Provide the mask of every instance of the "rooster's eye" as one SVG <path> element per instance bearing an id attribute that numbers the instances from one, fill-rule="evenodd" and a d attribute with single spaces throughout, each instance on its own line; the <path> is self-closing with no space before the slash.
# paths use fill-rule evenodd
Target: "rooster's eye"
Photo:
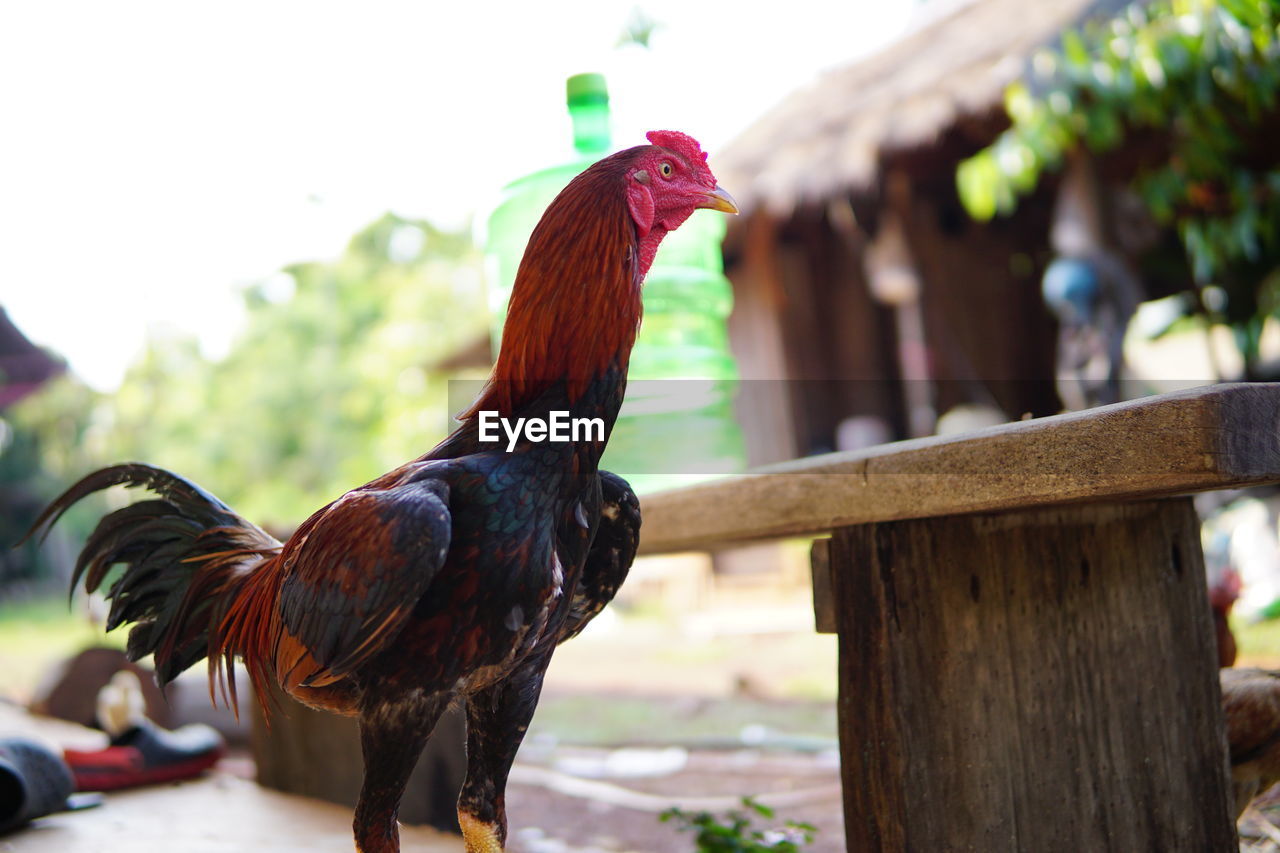
<path id="1" fill-rule="evenodd" d="M 673 166 L 668 162 L 663 162 L 660 166 L 660 174 L 665 178 L 669 178 L 673 173 Z"/>

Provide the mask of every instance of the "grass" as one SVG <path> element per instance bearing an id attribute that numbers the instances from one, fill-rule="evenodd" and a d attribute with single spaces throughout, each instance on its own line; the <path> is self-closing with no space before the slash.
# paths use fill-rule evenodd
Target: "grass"
<path id="1" fill-rule="evenodd" d="M 0 602 L 0 696 L 22 702 L 28 701 L 52 667 L 87 647 L 101 645 L 123 648 L 128 633 L 123 630 L 107 634 L 90 619 L 84 600 L 78 600 L 69 606 L 65 598 L 50 597 L 16 601 Z"/>
<path id="2" fill-rule="evenodd" d="M 1231 627 L 1237 642 L 1238 654 L 1236 666 L 1270 668 L 1280 668 L 1280 620 L 1250 623 L 1233 618 Z"/>

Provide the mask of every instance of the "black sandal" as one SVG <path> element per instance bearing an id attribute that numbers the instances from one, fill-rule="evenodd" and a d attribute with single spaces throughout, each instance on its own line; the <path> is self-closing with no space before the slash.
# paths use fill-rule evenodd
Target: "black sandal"
<path id="1" fill-rule="evenodd" d="M 17 828 L 36 818 L 55 812 L 97 804 L 100 800 L 72 799 L 75 784 L 71 771 L 61 758 L 38 742 L 18 737 L 0 738 L 0 833 Z"/>

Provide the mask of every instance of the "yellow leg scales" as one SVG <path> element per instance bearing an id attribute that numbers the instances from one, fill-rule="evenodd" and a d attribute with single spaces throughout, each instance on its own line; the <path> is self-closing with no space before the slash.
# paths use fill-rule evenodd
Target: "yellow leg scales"
<path id="1" fill-rule="evenodd" d="M 503 853 L 504 847 L 499 837 L 497 824 L 486 823 L 465 812 L 458 811 L 458 819 L 463 835 L 466 853 Z"/>

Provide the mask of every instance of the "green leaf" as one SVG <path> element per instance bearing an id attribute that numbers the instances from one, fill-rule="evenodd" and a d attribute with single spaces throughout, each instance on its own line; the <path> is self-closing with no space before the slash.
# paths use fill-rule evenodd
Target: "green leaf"
<path id="1" fill-rule="evenodd" d="M 1124 143 L 1135 130 L 1143 130 L 1143 169 L 1134 184 L 1157 220 L 1176 226 L 1195 279 L 1202 284 L 1221 280 L 1232 295 L 1227 305 L 1234 331 L 1247 360 L 1256 355 L 1253 327 L 1278 301 L 1256 297 L 1270 271 L 1280 268 L 1280 180 L 1274 147 L 1266 147 L 1280 95 L 1280 3 L 1275 0 L 1157 0 L 1148 4 L 1132 4 L 1109 23 L 1063 34 L 1059 50 L 1037 53 L 1032 61 L 1040 95 L 1019 81 L 1008 88 L 1004 103 L 1012 125 L 985 149 L 957 165 L 956 189 L 969 215 L 981 221 L 1012 210 L 1019 196 L 1033 192 L 1044 172 L 1060 163 L 1064 152 L 1078 145 L 1102 153 Z M 1155 145 L 1144 140 L 1158 134 Z"/>
<path id="2" fill-rule="evenodd" d="M 962 203 L 973 218 L 980 221 L 990 220 L 995 214 L 997 209 L 997 185 L 1000 179 L 999 171 L 995 164 L 991 149 L 987 149 L 961 163 L 957 170 L 957 189 Z"/>
<path id="3" fill-rule="evenodd" d="M 1073 30 L 1069 30 L 1063 34 L 1063 55 L 1069 64 L 1078 68 L 1087 68 L 1090 63 L 1089 51 L 1079 33 Z"/>

